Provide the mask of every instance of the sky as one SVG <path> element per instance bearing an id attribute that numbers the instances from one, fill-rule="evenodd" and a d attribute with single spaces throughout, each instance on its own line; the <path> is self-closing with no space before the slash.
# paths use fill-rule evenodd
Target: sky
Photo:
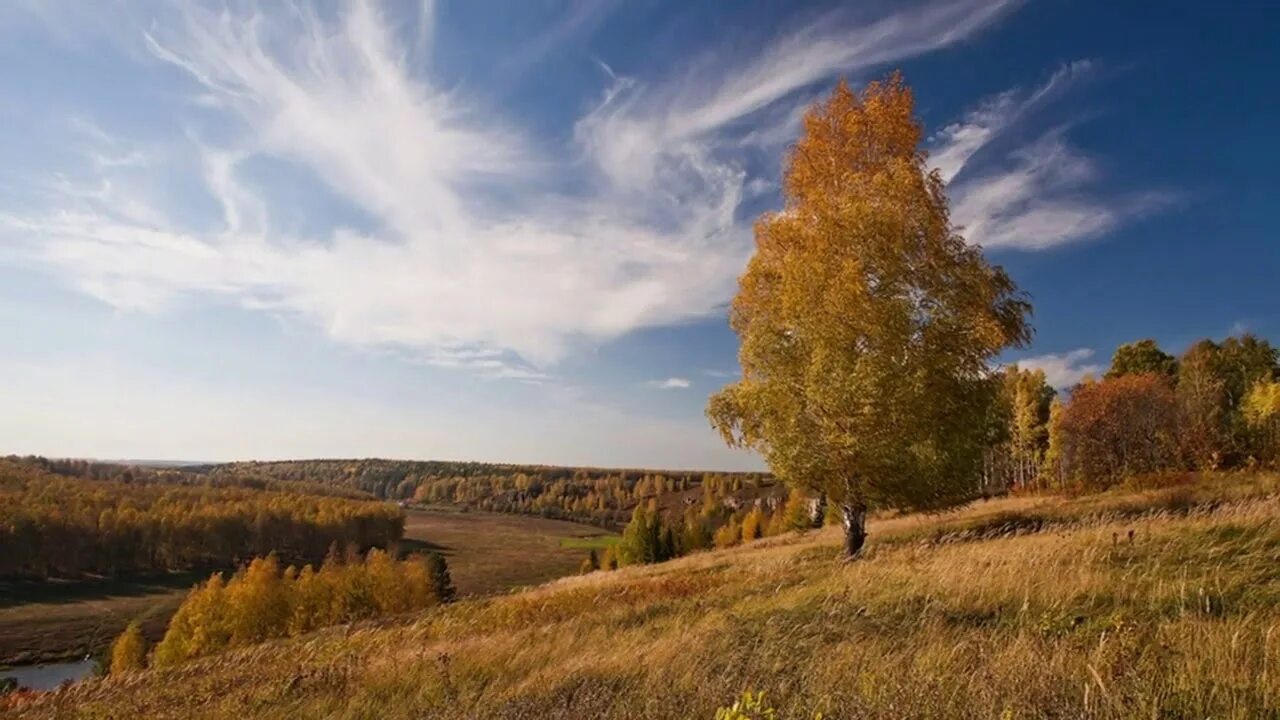
<path id="1" fill-rule="evenodd" d="M 1116 344 L 1149 336 L 1175 352 L 1197 339 L 1247 331 L 1277 337 L 1277 193 L 1280 5 L 1265 2 L 1144 4 L 1078 0 L 927 0 L 907 2 L 684 2 L 580 0 L 200 4 L 21 0 L 0 5 L 0 316 L 0 454 L 196 460 L 381 457 L 667 468 L 762 469 L 758 456 L 725 447 L 703 416 L 707 395 L 737 376 L 736 344 L 725 311 L 752 247 L 752 220 L 779 205 L 780 170 L 805 108 L 843 78 L 858 86 L 899 68 L 914 91 L 932 165 L 947 180 L 954 222 L 1033 297 L 1035 343 L 1000 359 L 1042 368 L 1058 388 L 1104 368 Z"/>

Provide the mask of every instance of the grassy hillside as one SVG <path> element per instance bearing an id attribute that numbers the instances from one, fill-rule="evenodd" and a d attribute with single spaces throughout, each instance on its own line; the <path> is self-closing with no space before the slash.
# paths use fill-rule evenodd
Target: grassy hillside
<path id="1" fill-rule="evenodd" d="M 783 717 L 874 718 L 927 717 L 1274 717 L 1280 710 L 1280 481 L 1270 477 L 1212 479 L 1164 490 L 1116 492 L 1077 500 L 1017 498 L 984 502 L 948 516 L 883 518 L 873 523 L 867 558 L 851 563 L 837 561 L 837 537 L 831 530 L 773 538 L 726 551 L 699 554 L 664 564 L 564 579 L 525 592 L 435 609 L 420 617 L 341 628 L 208 658 L 179 668 L 84 683 L 10 712 L 19 717 L 708 718 L 746 689 L 766 690 Z"/>

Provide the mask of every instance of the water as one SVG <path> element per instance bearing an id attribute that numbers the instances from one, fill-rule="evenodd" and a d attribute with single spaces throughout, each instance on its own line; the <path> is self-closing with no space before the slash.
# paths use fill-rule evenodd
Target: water
<path id="1" fill-rule="evenodd" d="M 53 690 L 66 681 L 77 681 L 91 675 L 94 667 L 94 660 L 81 660 L 79 661 L 20 666 L 0 670 L 0 679 L 14 677 L 20 686 L 36 690 Z"/>

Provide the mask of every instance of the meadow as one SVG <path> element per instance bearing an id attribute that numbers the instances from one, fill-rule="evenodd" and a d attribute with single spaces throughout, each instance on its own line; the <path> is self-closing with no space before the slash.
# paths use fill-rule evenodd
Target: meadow
<path id="1" fill-rule="evenodd" d="M 85 682 L 12 709 L 14 717 L 657 718 L 711 718 L 747 690 L 764 691 L 781 718 L 984 718 L 1275 717 L 1280 711 L 1280 563 L 1280 481 L 1270 475 L 1166 478 L 1158 488 L 1129 487 L 1084 497 L 1014 497 L 983 501 L 943 515 L 874 517 L 863 559 L 843 561 L 837 528 L 783 535 L 659 564 L 564 578 L 522 592 L 461 602 L 413 616 L 328 629 L 309 636 L 237 650 L 172 668 Z"/>
<path id="2" fill-rule="evenodd" d="M 434 550 L 441 553 L 448 562 L 452 578 L 461 596 L 486 595 L 540 583 L 577 572 L 590 548 L 605 545 L 617 536 L 599 528 L 572 522 L 531 516 L 444 510 L 407 510 L 405 550 Z"/>

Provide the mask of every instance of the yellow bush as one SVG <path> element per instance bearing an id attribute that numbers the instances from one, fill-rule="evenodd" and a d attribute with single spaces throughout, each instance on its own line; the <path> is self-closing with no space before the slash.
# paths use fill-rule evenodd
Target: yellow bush
<path id="1" fill-rule="evenodd" d="M 144 669 L 146 665 L 147 643 L 137 622 L 131 622 L 118 638 L 114 642 L 111 650 L 110 673 L 117 674 Z"/>

